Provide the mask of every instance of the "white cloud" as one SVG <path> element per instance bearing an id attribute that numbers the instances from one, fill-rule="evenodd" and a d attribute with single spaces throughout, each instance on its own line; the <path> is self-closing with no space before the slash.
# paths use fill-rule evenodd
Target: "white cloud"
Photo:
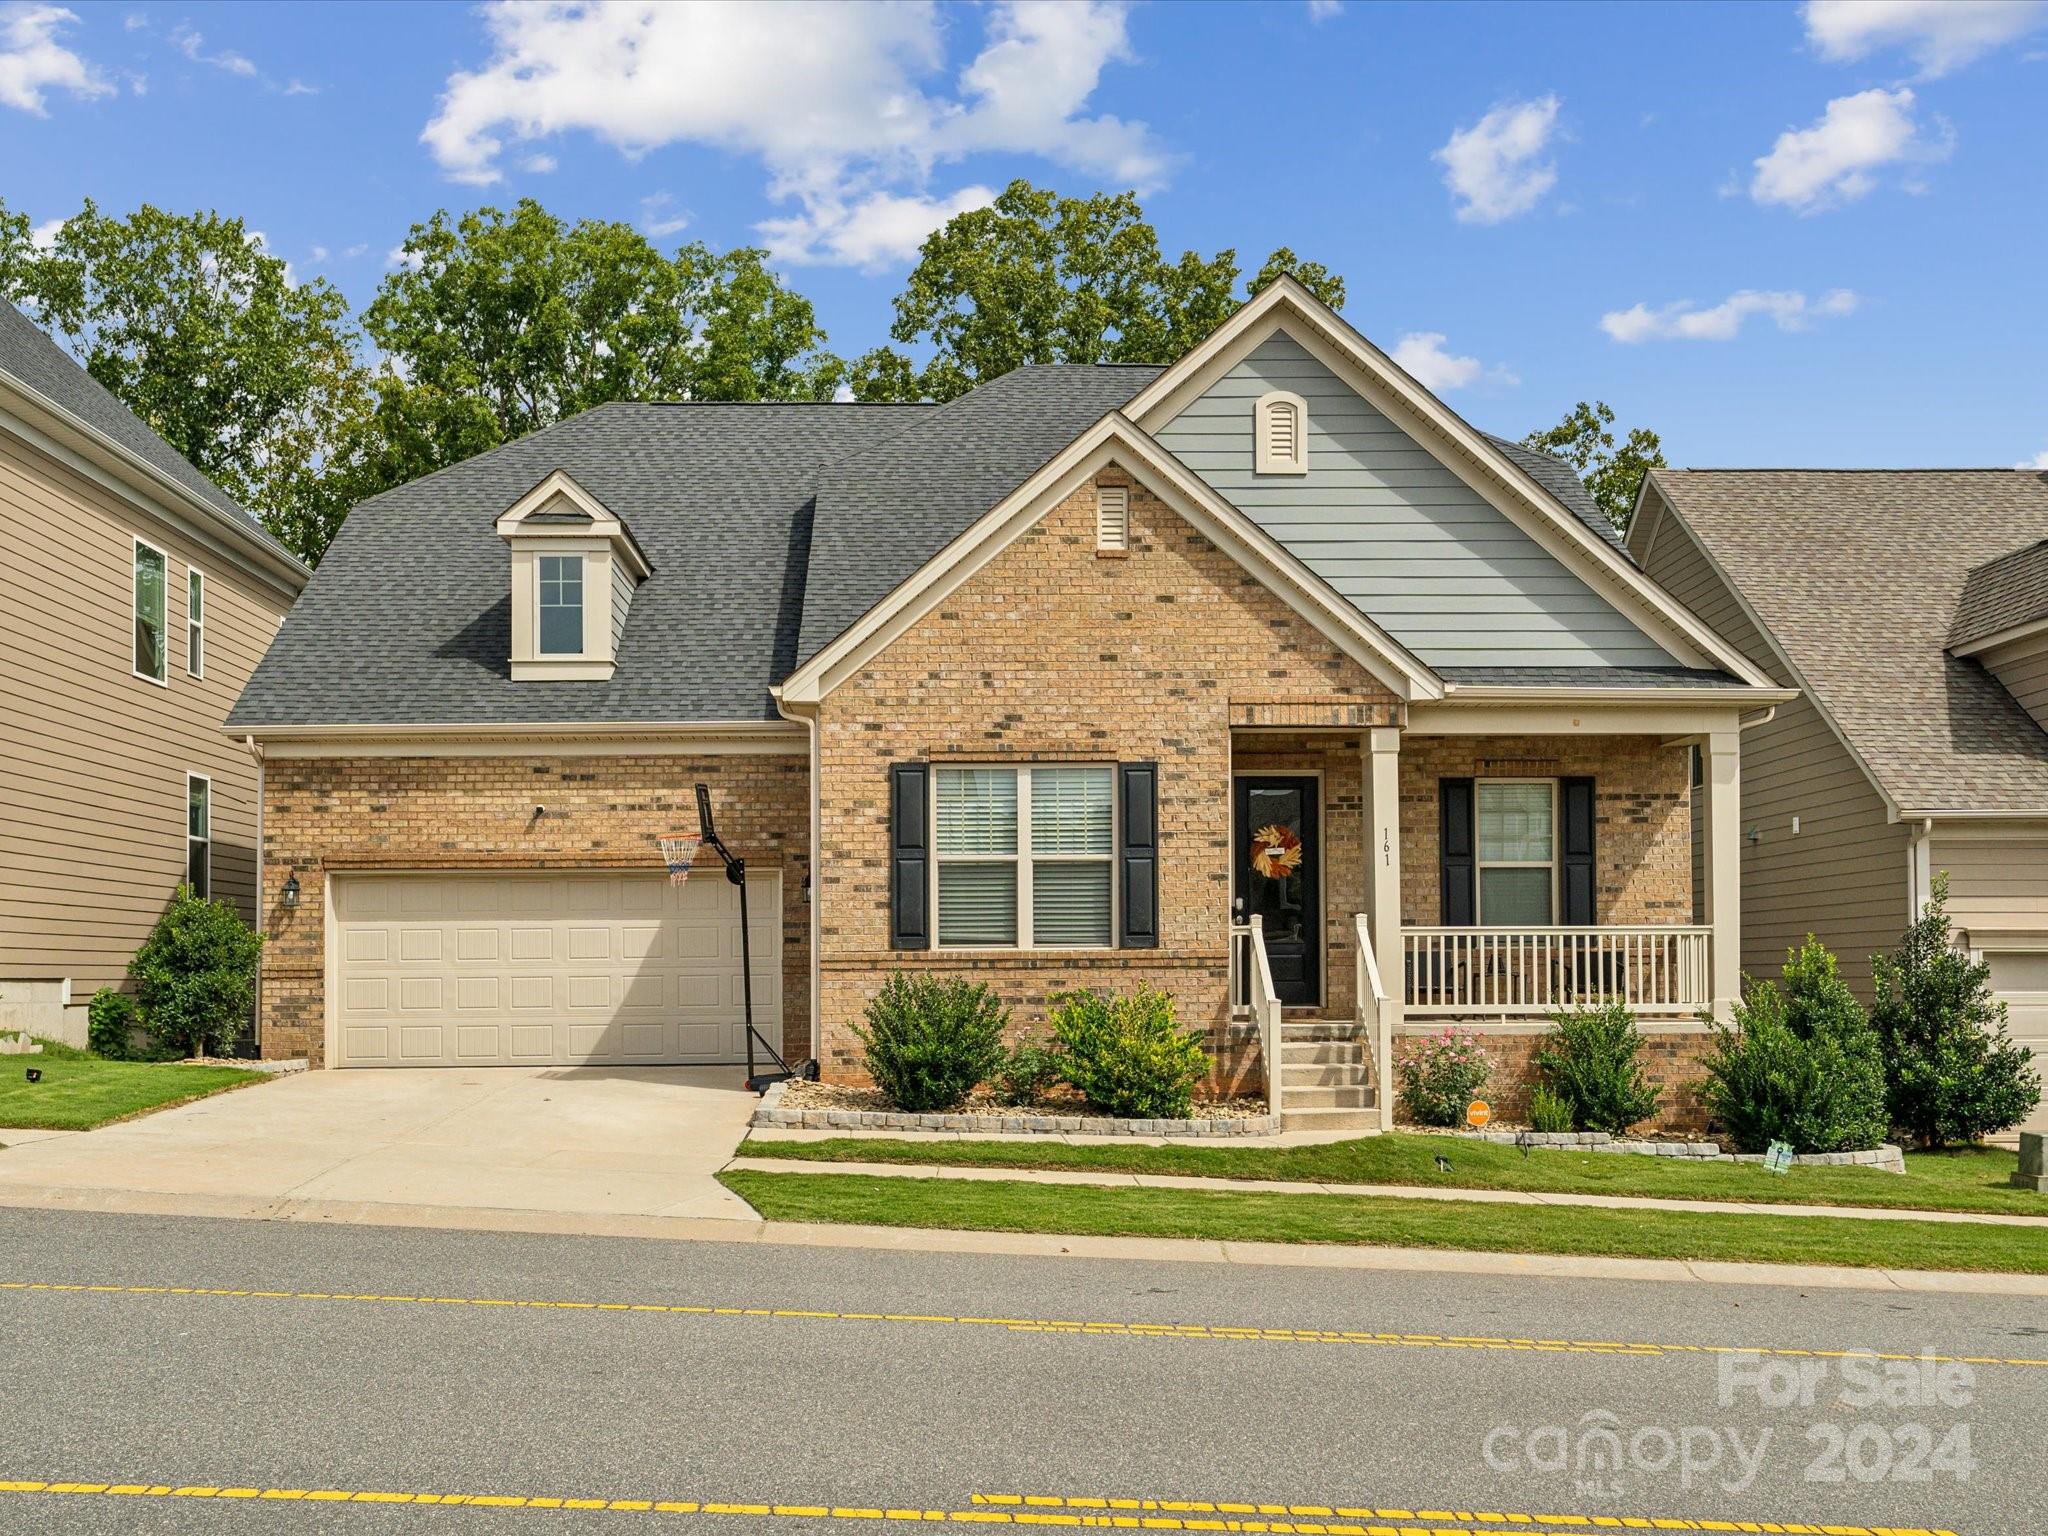
<path id="1" fill-rule="evenodd" d="M 260 73 L 253 61 L 230 48 L 209 55 L 203 51 L 204 37 L 187 22 L 180 22 L 169 35 L 169 40 L 174 47 L 192 61 L 240 76 L 254 78 Z"/>
<path id="2" fill-rule="evenodd" d="M 501 161 L 512 146 L 571 132 L 590 132 L 632 157 L 684 141 L 756 157 L 767 167 L 771 196 L 796 200 L 800 211 L 762 226 L 786 247 L 832 261 L 838 253 L 899 249 L 913 208 L 957 205 L 966 192 L 934 193 L 928 185 L 935 167 L 977 152 L 1028 153 L 1115 184 L 1147 188 L 1161 180 L 1170 161 L 1146 125 L 1086 110 L 1107 66 L 1131 58 L 1122 0 L 1006 0 L 983 13 L 984 45 L 947 90 L 933 82 L 945 65 L 945 28 L 962 14 L 927 5 L 790 4 L 769 8 L 722 0 L 684 7 L 629 0 L 605 6 L 496 2 L 482 11 L 492 53 L 484 65 L 450 74 L 437 111 L 420 136 L 447 177 L 485 186 L 502 179 Z"/>
<path id="3" fill-rule="evenodd" d="M 548 174 L 557 169 L 558 163 L 556 156 L 545 153 L 534 153 L 521 160 L 521 169 L 532 174 Z"/>
<path id="4" fill-rule="evenodd" d="M 680 232 L 690 224 L 690 215 L 676 207 L 673 194 L 664 191 L 645 196 L 640 201 L 642 213 L 641 222 L 646 233 L 656 238 Z"/>
<path id="5" fill-rule="evenodd" d="M 305 96 L 316 95 L 320 93 L 320 87 L 307 84 L 296 77 L 291 77 L 282 88 L 282 94 L 289 96 Z"/>
<path id="6" fill-rule="evenodd" d="M 2033 470 L 2048 471 L 2048 449 L 2030 459 L 2021 462 L 2014 467 L 2023 470 Z"/>
<path id="7" fill-rule="evenodd" d="M 1342 0 L 1308 0 L 1308 9 L 1311 22 L 1316 25 L 1340 15 L 1343 10 Z"/>
<path id="8" fill-rule="evenodd" d="M 873 272 L 913 260 L 925 239 L 954 215 L 993 203 L 996 193 L 986 186 L 972 185 L 944 197 L 868 192 L 845 198 L 828 195 L 807 198 L 803 214 L 764 221 L 757 227 L 774 259 L 797 264 L 842 264 Z"/>
<path id="9" fill-rule="evenodd" d="M 1945 74 L 2048 23 L 2048 4 L 2041 0 L 1807 0 L 1803 12 L 1808 40 L 1823 58 L 1836 62 L 1857 61 L 1883 49 L 1900 48 L 1908 52 L 1925 78 Z"/>
<path id="10" fill-rule="evenodd" d="M 1514 386 L 1520 380 L 1504 366 L 1488 367 L 1475 357 L 1452 354 L 1446 350 L 1446 336 L 1441 332 L 1404 333 L 1390 354 L 1394 361 L 1427 389 L 1437 393 L 1464 387 L 1481 380 L 1500 386 Z"/>
<path id="11" fill-rule="evenodd" d="M 323 245 L 315 244 L 310 249 L 310 261 L 315 264 L 325 263 L 329 259 L 330 253 L 329 249 Z"/>
<path id="12" fill-rule="evenodd" d="M 1863 197 L 1877 185 L 1877 173 L 1887 166 L 1929 163 L 1947 158 L 1954 144 L 1946 123 L 1937 118 L 1935 134 L 1924 133 L 1915 118 L 1914 91 L 1903 87 L 1893 90 L 1875 88 L 1829 101 L 1822 117 L 1808 128 L 1783 131 L 1768 154 L 1757 158 L 1749 190 L 1756 202 L 1788 206 L 1804 214 L 1821 211 Z"/>
<path id="13" fill-rule="evenodd" d="M 345 248 L 341 253 L 342 260 L 355 260 L 368 252 L 369 246 L 365 243 L 358 243 Z"/>
<path id="14" fill-rule="evenodd" d="M 1528 212 L 1558 181 L 1555 164 L 1541 158 L 1554 133 L 1561 102 L 1554 93 L 1534 100 L 1497 106 L 1470 127 L 1458 129 L 1432 157 L 1445 166 L 1444 181 L 1457 199 L 1456 216 L 1461 222 L 1496 223 Z"/>
<path id="15" fill-rule="evenodd" d="M 77 15 L 67 8 L 46 4 L 0 5 L 0 105 L 46 117 L 45 92 L 58 89 L 83 100 L 113 94 L 115 89 L 96 66 L 58 41 L 59 30 L 78 23 Z"/>
<path id="16" fill-rule="evenodd" d="M 30 233 L 30 242 L 32 247 L 41 251 L 48 251 L 54 248 L 57 238 L 66 222 L 66 218 L 58 217 L 46 221 L 33 227 Z"/>
<path id="17" fill-rule="evenodd" d="M 1833 289 L 1810 301 L 1802 291 L 1738 291 L 1712 307 L 1702 308 L 1693 300 L 1682 300 L 1653 309 L 1644 303 L 1603 315 L 1599 326 L 1612 340 L 1631 344 L 1654 340 L 1733 340 L 1751 316 L 1766 316 L 1782 331 L 1806 330 L 1815 319 L 1846 316 L 1860 305 L 1860 297 L 1849 289 Z"/>

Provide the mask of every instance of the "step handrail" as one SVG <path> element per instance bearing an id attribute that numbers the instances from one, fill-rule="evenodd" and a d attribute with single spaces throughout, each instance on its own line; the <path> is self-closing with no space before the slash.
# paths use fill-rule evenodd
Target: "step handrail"
<path id="1" fill-rule="evenodd" d="M 1242 943 L 1247 957 L 1242 978 L 1247 984 L 1247 1005 L 1259 1032 L 1269 1114 L 1277 1124 L 1282 1111 L 1282 1006 L 1273 979 L 1263 934 L 1263 917 L 1255 914 L 1243 923 L 1231 923 L 1233 959 Z"/>
<path id="2" fill-rule="evenodd" d="M 1355 916 L 1356 973 L 1355 978 L 1356 1010 L 1361 1031 L 1366 1035 L 1371 1053 L 1374 1100 L 1380 1131 L 1391 1130 L 1391 1039 L 1388 1027 L 1390 997 L 1382 981 L 1369 914 L 1358 912 Z"/>

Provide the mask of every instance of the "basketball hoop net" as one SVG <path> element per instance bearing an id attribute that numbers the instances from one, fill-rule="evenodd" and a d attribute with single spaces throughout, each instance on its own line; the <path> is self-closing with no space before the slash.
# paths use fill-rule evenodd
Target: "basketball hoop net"
<path id="1" fill-rule="evenodd" d="M 660 835 L 658 839 L 671 882 L 680 885 L 688 879 L 695 856 L 702 840 L 698 832 L 676 832 Z"/>

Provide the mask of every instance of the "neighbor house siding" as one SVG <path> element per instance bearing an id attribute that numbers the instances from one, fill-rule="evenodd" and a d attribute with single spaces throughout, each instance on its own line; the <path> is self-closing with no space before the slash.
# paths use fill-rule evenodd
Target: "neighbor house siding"
<path id="1" fill-rule="evenodd" d="M 2048 728 L 2048 632 L 2043 632 L 1982 653 L 1976 658 L 2028 712 L 2037 722 Z"/>
<path id="2" fill-rule="evenodd" d="M 126 965 L 185 876 L 187 772 L 212 780 L 212 890 L 254 920 L 257 765 L 245 747 L 222 733 L 222 721 L 278 627 L 287 600 L 172 524 L 136 509 L 73 469 L 0 431 L 0 566 L 7 571 L 4 645 L 0 645 L 0 701 L 7 723 L 0 755 L 0 982 L 70 978 L 74 1004 L 101 986 L 123 984 Z M 166 687 L 132 675 L 132 560 L 137 535 L 166 554 Z M 205 579 L 205 662 L 203 679 L 185 672 L 188 572 L 196 565 Z"/>
<path id="3" fill-rule="evenodd" d="M 1743 970 L 1758 977 L 1776 977 L 1788 951 L 1813 933 L 1834 951 L 1851 986 L 1867 1000 L 1871 991 L 1870 955 L 1896 943 L 1907 916 L 1907 829 L 1888 820 L 1885 804 L 1843 743 L 1805 694 L 1742 734 L 1741 758 Z M 1675 512 L 1664 511 L 1644 566 L 1648 574 L 1783 686 L 1797 686 Z"/>
<path id="4" fill-rule="evenodd" d="M 1156 434 L 1161 443 L 1352 602 L 1430 665 L 1670 665 L 1674 659 L 1529 536 L 1283 331 L 1270 337 Z M 1253 467 L 1253 417 L 1256 400 L 1270 390 L 1290 390 L 1308 401 L 1310 471 L 1295 475 L 1256 474 Z"/>
<path id="5" fill-rule="evenodd" d="M 1929 845 L 1929 865 L 1932 872 L 1949 874 L 1949 914 L 1957 930 L 1984 932 L 2048 932 L 2048 836 L 2039 825 L 2025 829 L 2005 828 L 1975 836 L 1934 834 Z"/>

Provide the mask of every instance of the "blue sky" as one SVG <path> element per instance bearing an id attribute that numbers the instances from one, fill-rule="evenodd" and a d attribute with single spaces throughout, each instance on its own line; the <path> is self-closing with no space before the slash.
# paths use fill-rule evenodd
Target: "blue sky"
<path id="1" fill-rule="evenodd" d="M 559 214 L 633 220 L 663 242 L 767 243 L 847 355 L 884 339 L 894 295 L 924 231 L 1018 175 L 1072 192 L 1137 185 L 1167 248 L 1235 246 L 1248 267 L 1282 242 L 1346 275 L 1349 318 L 1482 427 L 1518 435 L 1592 396 L 1662 433 L 1673 462 L 1698 465 L 2006 465 L 2048 458 L 2048 4 L 1853 0 L 1803 5 L 1068 4 L 760 6 L 159 5 L 0 0 L 0 198 L 41 224 L 79 206 L 213 208 L 245 218 L 300 275 L 320 272 L 364 305 L 411 222 L 434 211 L 533 195 Z"/>

